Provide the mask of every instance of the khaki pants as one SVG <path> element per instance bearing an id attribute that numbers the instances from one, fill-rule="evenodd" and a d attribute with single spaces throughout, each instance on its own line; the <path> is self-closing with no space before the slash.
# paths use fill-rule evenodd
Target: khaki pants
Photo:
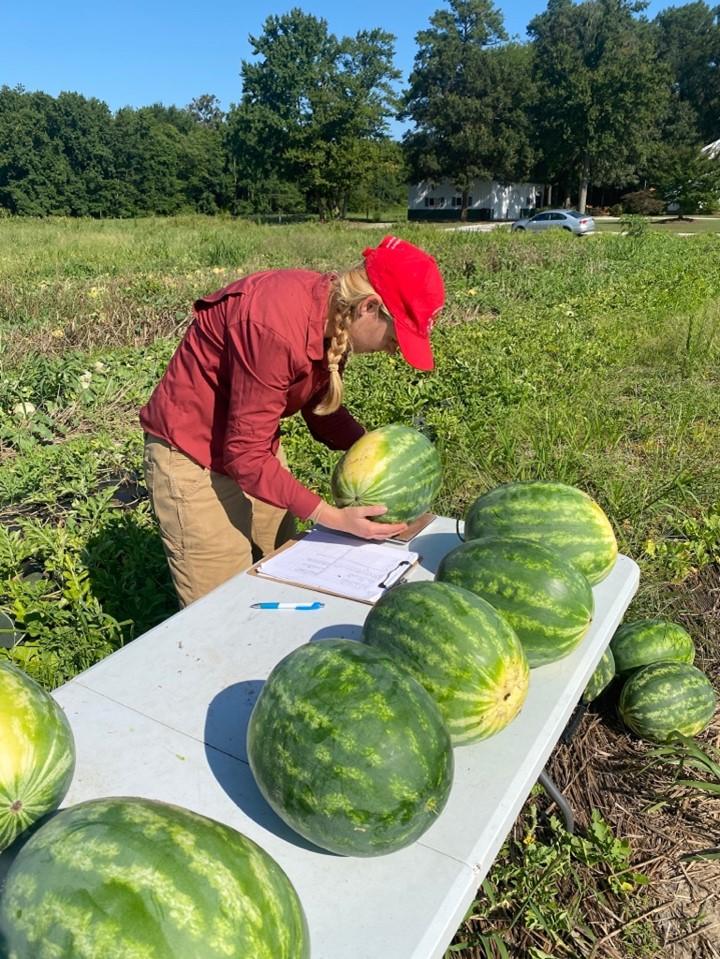
<path id="1" fill-rule="evenodd" d="M 181 608 L 193 602 L 291 538 L 295 531 L 294 519 L 287 511 L 270 505 L 246 495 L 230 477 L 201 467 L 175 447 L 154 436 L 145 434 L 144 473 L 151 504 L 159 523 L 162 541 Z M 278 449 L 278 458 L 286 466 L 283 452 Z"/>

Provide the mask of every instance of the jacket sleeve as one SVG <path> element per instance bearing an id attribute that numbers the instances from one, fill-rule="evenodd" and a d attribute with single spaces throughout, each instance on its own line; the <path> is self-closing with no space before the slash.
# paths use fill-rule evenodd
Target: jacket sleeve
<path id="1" fill-rule="evenodd" d="M 319 415 L 314 412 L 314 408 L 322 398 L 322 394 L 316 394 L 301 410 L 304 419 L 312 436 L 331 450 L 347 450 L 364 434 L 365 430 L 355 419 L 349 411 L 343 406 L 333 413 L 326 415 Z"/>
<path id="2" fill-rule="evenodd" d="M 247 494 L 278 507 L 288 509 L 301 520 L 309 517 L 321 501 L 321 497 L 306 488 L 283 467 L 273 453 L 277 446 L 280 420 L 287 406 L 287 391 L 293 378 L 292 357 L 289 344 L 275 333 L 249 320 L 229 328 L 227 345 L 229 380 L 228 414 L 223 454 L 225 470 Z"/>

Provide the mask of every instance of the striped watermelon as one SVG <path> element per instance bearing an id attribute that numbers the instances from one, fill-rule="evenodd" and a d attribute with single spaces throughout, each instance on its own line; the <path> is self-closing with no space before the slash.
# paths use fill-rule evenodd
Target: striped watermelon
<path id="1" fill-rule="evenodd" d="M 613 679 L 616 673 L 616 669 L 613 654 L 611 648 L 607 647 L 602 656 L 584 691 L 582 698 L 583 703 L 588 704 L 597 698 L 605 689 Z"/>
<path id="2" fill-rule="evenodd" d="M 145 799 L 112 798 L 88 801 L 62 811 L 39 829 L 22 849 L 9 871 L 0 910 L 0 941 L 4 934 L 11 959 L 222 959 L 309 959 L 309 940 L 304 914 L 295 890 L 278 864 L 254 842 L 227 826 L 180 807 Z"/>
<path id="3" fill-rule="evenodd" d="M 702 671 L 687 663 L 666 662 L 651 664 L 635 671 L 625 683 L 621 691 L 618 709 L 623 722 L 641 738 L 657 742 L 667 742 L 675 732 L 691 737 L 703 730 L 712 720 L 716 705 L 716 695 L 710 682 Z"/>
<path id="4" fill-rule="evenodd" d="M 329 639 L 301 646 L 279 662 L 264 685 L 250 717 L 247 740 L 249 761 L 259 788 L 276 813 L 298 833 L 324 849 L 345 855 L 372 856 L 391 852 L 414 842 L 435 820 L 447 801 L 453 774 L 453 756 L 449 735 L 433 699 L 413 678 L 397 668 L 387 656 L 365 644 L 343 639 Z"/>
<path id="5" fill-rule="evenodd" d="M 644 619 L 620 625 L 610 642 L 618 674 L 626 674 L 640 667 L 658 662 L 677 662 L 693 664 L 695 655 L 695 650 L 692 638 L 680 625 L 663 619 Z"/>
<path id="6" fill-rule="evenodd" d="M 58 807 L 68 790 L 75 768 L 75 747 L 72 731 L 63 711 L 51 696 L 21 670 L 7 661 L 0 660 L 0 851 L 10 845 L 18 835 L 48 812 Z"/>
<path id="7" fill-rule="evenodd" d="M 468 509 L 465 521 L 465 536 L 467 540 L 487 536 L 509 536 L 529 539 L 556 550 L 573 563 L 584 573 L 591 585 L 596 585 L 608 575 L 616 560 L 618 549 L 614 531 L 605 513 L 593 499 L 578 488 L 558 482 L 531 481 L 509 483 L 496 487 L 477 499 Z"/>
<path id="8" fill-rule="evenodd" d="M 414 582 L 395 587 L 387 592 L 370 611 L 363 628 L 363 638 L 368 644 L 385 652 L 406 668 L 436 701 L 455 745 L 472 742 L 494 735 L 507 725 L 519 711 L 527 695 L 530 670 L 522 646 L 513 629 L 488 603 L 462 587 L 438 582 Z"/>
<path id="9" fill-rule="evenodd" d="M 441 485 L 442 471 L 439 457 L 433 445 L 424 435 L 413 429 L 400 425 L 392 424 L 362 435 L 338 462 L 331 478 L 332 492 L 337 506 L 386 505 L 387 513 L 375 518 L 382 523 L 411 522 L 429 509 Z"/>
<path id="10" fill-rule="evenodd" d="M 592 590 L 585 576 L 572 564 L 555 551 L 529 540 L 513 538 L 484 537 L 467 541 L 449 552 L 441 561 L 436 576 L 437 580 L 465 587 L 486 600 L 505 617 L 520 639 L 531 667 L 552 662 L 568 655 L 580 642 L 591 624 L 594 607 Z"/>

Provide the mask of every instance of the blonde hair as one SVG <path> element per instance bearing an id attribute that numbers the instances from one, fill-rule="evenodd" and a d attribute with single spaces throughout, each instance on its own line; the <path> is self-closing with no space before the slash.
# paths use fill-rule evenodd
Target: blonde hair
<path id="1" fill-rule="evenodd" d="M 342 403 L 343 395 L 343 383 L 339 369 L 344 357 L 351 352 L 350 328 L 355 318 L 356 310 L 360 303 L 370 296 L 376 297 L 380 302 L 379 311 L 390 319 L 390 315 L 369 281 L 363 264 L 339 274 L 333 281 L 329 298 L 328 318 L 333 322 L 333 331 L 327 353 L 328 365 L 330 376 L 327 392 L 320 403 L 315 407 L 314 412 L 319 415 L 327 415 L 336 411 Z"/>

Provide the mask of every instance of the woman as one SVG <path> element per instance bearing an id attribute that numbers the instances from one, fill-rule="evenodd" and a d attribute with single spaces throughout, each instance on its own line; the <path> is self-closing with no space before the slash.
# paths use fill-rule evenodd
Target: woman
<path id="1" fill-rule="evenodd" d="M 300 411 L 314 437 L 332 449 L 347 450 L 365 431 L 342 404 L 342 373 L 349 354 L 399 350 L 410 365 L 425 371 L 434 367 L 429 338 L 432 322 L 444 303 L 444 282 L 433 257 L 407 241 L 386 236 L 377 248 L 365 249 L 363 265 L 339 274 L 322 274 L 305 270 L 271 270 L 250 275 L 193 304 L 195 317 L 140 417 L 145 433 L 144 474 L 181 607 L 194 601 L 291 537 L 296 517 L 369 539 L 384 539 L 403 531 L 405 525 L 372 522 L 386 508 L 382 506 L 336 508 L 302 485 L 288 472 L 280 444 L 280 420 Z"/>

